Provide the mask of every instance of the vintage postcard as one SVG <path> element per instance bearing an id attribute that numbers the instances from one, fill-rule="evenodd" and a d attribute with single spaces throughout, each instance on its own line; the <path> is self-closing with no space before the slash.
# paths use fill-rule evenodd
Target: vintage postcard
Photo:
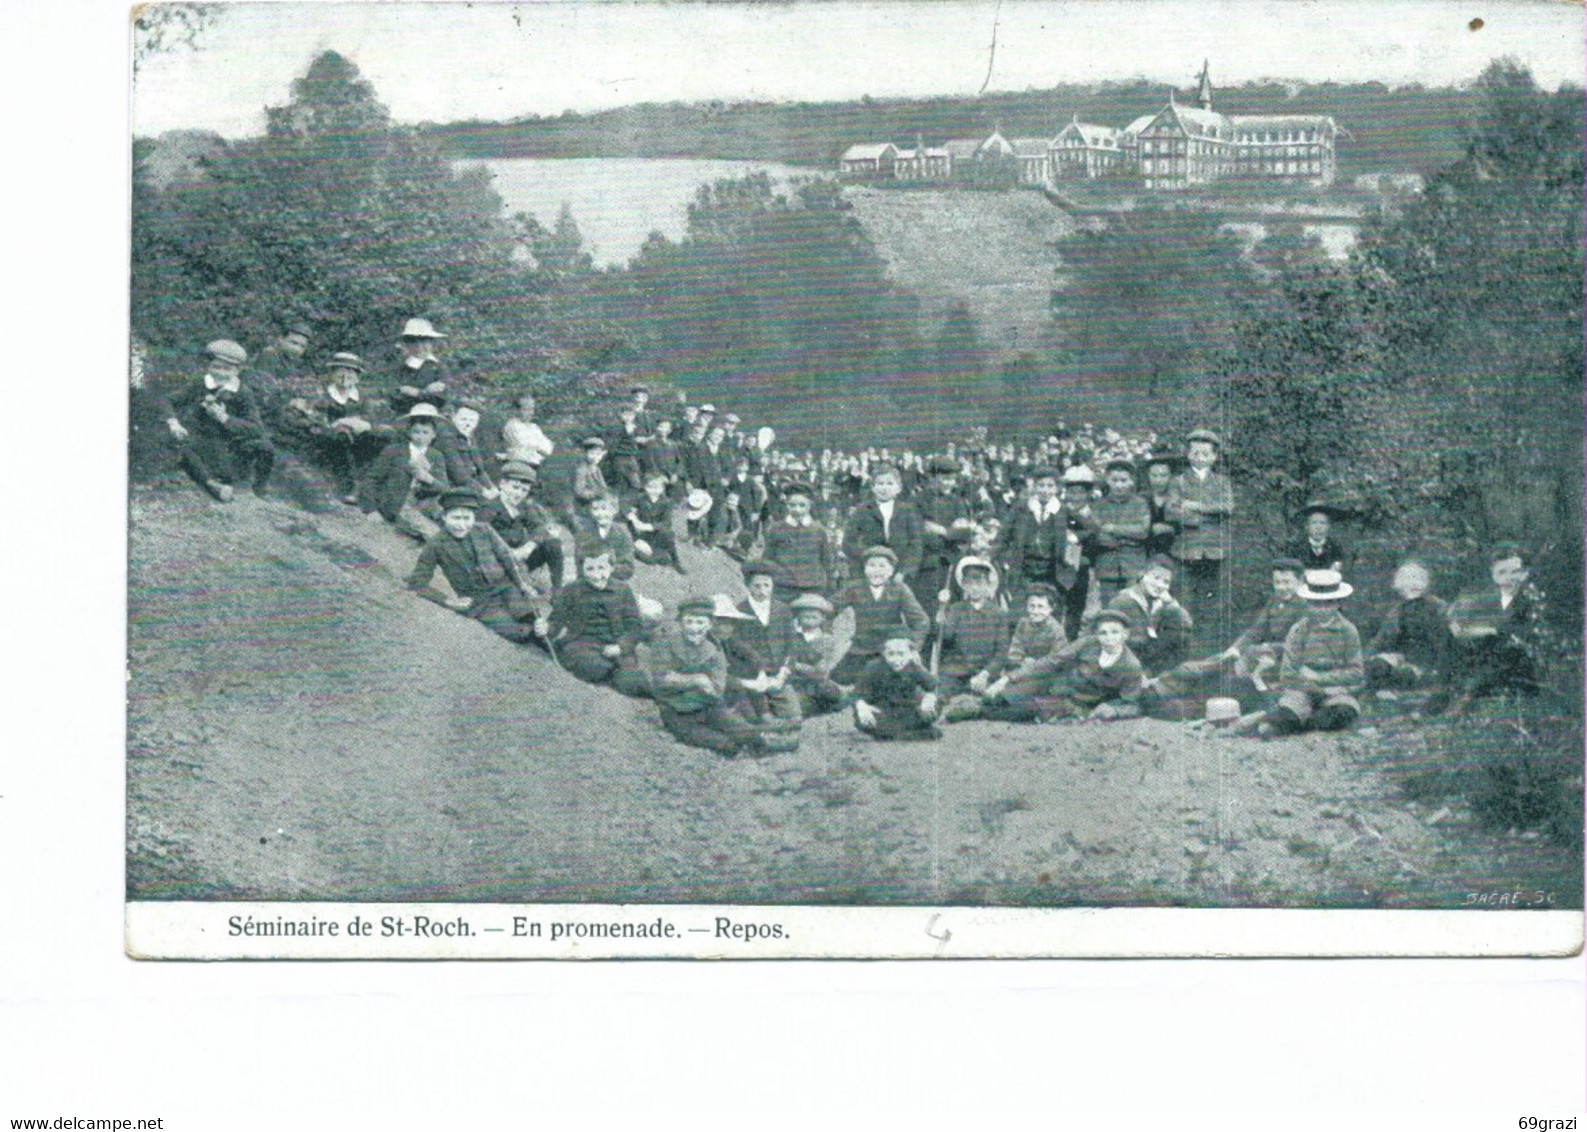
<path id="1" fill-rule="evenodd" d="M 1573 4 L 1091 2 L 151 4 L 132 13 L 126 950 L 137 958 L 681 958 L 1571 954 L 1582 946 L 1583 45 Z"/>

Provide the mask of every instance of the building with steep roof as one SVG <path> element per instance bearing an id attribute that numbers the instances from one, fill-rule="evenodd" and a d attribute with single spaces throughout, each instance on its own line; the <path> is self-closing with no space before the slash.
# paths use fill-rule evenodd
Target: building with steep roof
<path id="1" fill-rule="evenodd" d="M 856 179 L 892 178 L 899 150 L 891 143 L 851 145 L 840 158 L 840 172 L 843 176 Z"/>
<path id="2" fill-rule="evenodd" d="M 1128 155 L 1124 139 L 1124 131 L 1110 127 L 1081 122 L 1077 115 L 1049 142 L 1049 168 L 1052 179 L 1092 179 L 1120 174 L 1124 169 Z"/>
<path id="3" fill-rule="evenodd" d="M 1010 142 L 1017 165 L 1017 182 L 1024 185 L 1040 185 L 1050 181 L 1049 140 L 1040 138 L 1015 138 Z"/>

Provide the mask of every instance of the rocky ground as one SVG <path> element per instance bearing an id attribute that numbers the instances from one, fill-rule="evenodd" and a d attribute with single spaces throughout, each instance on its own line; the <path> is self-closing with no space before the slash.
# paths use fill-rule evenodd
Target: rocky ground
<path id="1" fill-rule="evenodd" d="M 1556 907 L 1580 907 L 1581 857 L 1533 828 L 1485 832 L 1461 797 L 1417 788 L 1451 756 L 1403 717 L 1369 718 L 1356 733 L 1266 742 L 1232 738 L 1159 721 L 1031 726 L 974 722 L 950 726 L 942 743 L 881 744 L 859 736 L 846 714 L 807 722 L 799 752 L 763 760 L 728 760 L 677 745 L 660 729 L 653 706 L 576 682 L 536 650 L 516 647 L 401 587 L 416 546 L 345 508 L 316 514 L 246 493 L 223 507 L 186 488 L 136 489 L 131 503 L 128 880 L 132 898 L 945 903 L 1454 908 L 1507 892 L 1553 893 Z M 687 590 L 741 592 L 734 564 L 714 552 L 689 551 L 690 577 L 642 567 L 635 588 L 671 607 Z"/>

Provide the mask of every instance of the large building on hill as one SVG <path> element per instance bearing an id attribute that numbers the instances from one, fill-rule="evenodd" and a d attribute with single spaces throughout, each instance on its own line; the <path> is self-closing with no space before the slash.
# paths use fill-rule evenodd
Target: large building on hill
<path id="1" fill-rule="evenodd" d="M 1325 186 L 1335 179 L 1335 139 L 1340 131 L 1332 117 L 1320 115 L 1224 115 L 1213 110 L 1213 90 L 1206 65 L 1199 77 L 1195 107 L 1179 106 L 1172 95 L 1163 110 L 1136 120 L 1123 131 L 1146 189 L 1178 189 L 1228 178 Z"/>
<path id="2" fill-rule="evenodd" d="M 952 139 L 931 150 L 919 136 L 914 149 L 900 149 L 890 143 L 851 146 L 839 163 L 845 179 L 1014 184 L 1036 186 L 1066 180 L 1112 178 L 1136 179 L 1148 190 L 1178 190 L 1227 179 L 1283 184 L 1331 185 L 1336 177 L 1335 142 L 1341 131 L 1330 115 L 1225 115 L 1213 109 L 1213 89 L 1207 64 L 1203 65 L 1193 106 L 1180 104 L 1172 93 L 1162 110 L 1142 116 L 1121 129 L 1080 121 L 1077 115 L 1051 139 L 1006 138 L 998 128 L 986 139 Z"/>

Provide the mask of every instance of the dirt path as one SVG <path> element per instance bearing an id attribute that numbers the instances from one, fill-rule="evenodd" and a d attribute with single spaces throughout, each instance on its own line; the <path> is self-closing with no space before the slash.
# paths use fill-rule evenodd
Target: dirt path
<path id="1" fill-rule="evenodd" d="M 1438 816 L 1400 796 L 1384 764 L 1416 759 L 1414 732 L 1316 737 L 1266 743 L 1198 735 L 1165 721 L 1038 727 L 978 722 L 953 726 L 941 744 L 879 744 L 857 736 L 847 715 L 808 721 L 800 751 L 764 761 L 728 761 L 677 745 L 661 731 L 652 705 L 579 684 L 534 649 L 516 648 L 463 618 L 401 590 L 415 546 L 348 513 L 317 515 L 247 496 L 224 508 L 188 492 L 139 492 L 133 500 L 130 579 L 129 892 L 137 898 L 250 898 L 1105 904 L 1458 907 L 1473 893 L 1527 888 L 1561 892 L 1560 906 L 1579 906 L 1579 862 L 1538 838 L 1481 836 L 1459 807 Z M 689 578 L 641 567 L 637 589 L 671 605 L 687 590 L 736 590 L 736 569 L 724 558 L 691 550 Z"/>

